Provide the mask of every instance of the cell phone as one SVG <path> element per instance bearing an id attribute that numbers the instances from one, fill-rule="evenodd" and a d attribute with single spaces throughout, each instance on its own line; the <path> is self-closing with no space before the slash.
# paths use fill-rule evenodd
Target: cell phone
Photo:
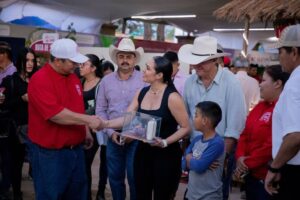
<path id="1" fill-rule="evenodd" d="M 125 143 L 125 137 L 121 136 L 119 136 L 119 143 L 122 145 L 126 144 Z"/>

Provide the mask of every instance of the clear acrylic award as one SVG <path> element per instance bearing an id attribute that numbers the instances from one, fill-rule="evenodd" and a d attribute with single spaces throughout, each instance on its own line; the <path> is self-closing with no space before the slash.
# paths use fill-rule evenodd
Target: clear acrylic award
<path id="1" fill-rule="evenodd" d="M 150 143 L 153 142 L 155 137 L 159 137 L 161 122 L 161 117 L 159 117 L 151 115 L 138 112 L 129 112 L 124 114 L 124 121 L 121 136 L 128 137 L 134 139 L 141 140 L 141 141 Z"/>

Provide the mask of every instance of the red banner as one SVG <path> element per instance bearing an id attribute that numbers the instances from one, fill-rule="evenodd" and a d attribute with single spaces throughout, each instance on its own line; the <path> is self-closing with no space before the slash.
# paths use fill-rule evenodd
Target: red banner
<path id="1" fill-rule="evenodd" d="M 39 40 L 35 41 L 34 43 L 32 43 L 30 47 L 36 52 L 39 53 L 46 53 L 50 52 L 50 48 L 51 44 L 47 43 L 43 43 L 43 40 Z"/>

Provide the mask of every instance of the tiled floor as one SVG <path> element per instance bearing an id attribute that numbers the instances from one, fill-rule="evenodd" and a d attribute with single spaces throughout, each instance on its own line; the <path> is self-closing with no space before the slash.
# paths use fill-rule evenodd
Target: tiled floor
<path id="1" fill-rule="evenodd" d="M 22 187 L 24 200 L 34 200 L 34 193 L 32 181 L 28 179 L 28 174 L 27 176 L 28 168 L 28 164 L 25 164 L 23 170 L 23 178 Z M 99 152 L 97 152 L 95 159 L 92 166 L 92 174 L 93 178 L 92 185 L 92 189 L 93 199 L 95 199 L 95 197 L 97 190 L 98 179 L 99 159 Z M 177 192 L 177 194 L 175 200 L 182 200 L 183 198 L 184 192 L 186 188 L 186 184 L 181 183 Z M 238 188 L 233 188 L 232 192 L 230 196 L 230 200 L 240 200 L 240 196 L 241 196 Z M 109 184 L 107 185 L 106 194 L 106 199 L 108 200 L 112 200 L 112 197 L 110 191 Z"/>

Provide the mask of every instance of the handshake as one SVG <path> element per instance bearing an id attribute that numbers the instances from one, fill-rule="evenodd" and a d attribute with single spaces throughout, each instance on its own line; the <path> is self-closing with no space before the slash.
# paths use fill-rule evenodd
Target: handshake
<path id="1" fill-rule="evenodd" d="M 89 115 L 87 120 L 87 126 L 94 131 L 99 131 L 105 128 L 107 128 L 108 123 L 109 122 L 104 120 L 98 116 L 94 115 Z"/>

